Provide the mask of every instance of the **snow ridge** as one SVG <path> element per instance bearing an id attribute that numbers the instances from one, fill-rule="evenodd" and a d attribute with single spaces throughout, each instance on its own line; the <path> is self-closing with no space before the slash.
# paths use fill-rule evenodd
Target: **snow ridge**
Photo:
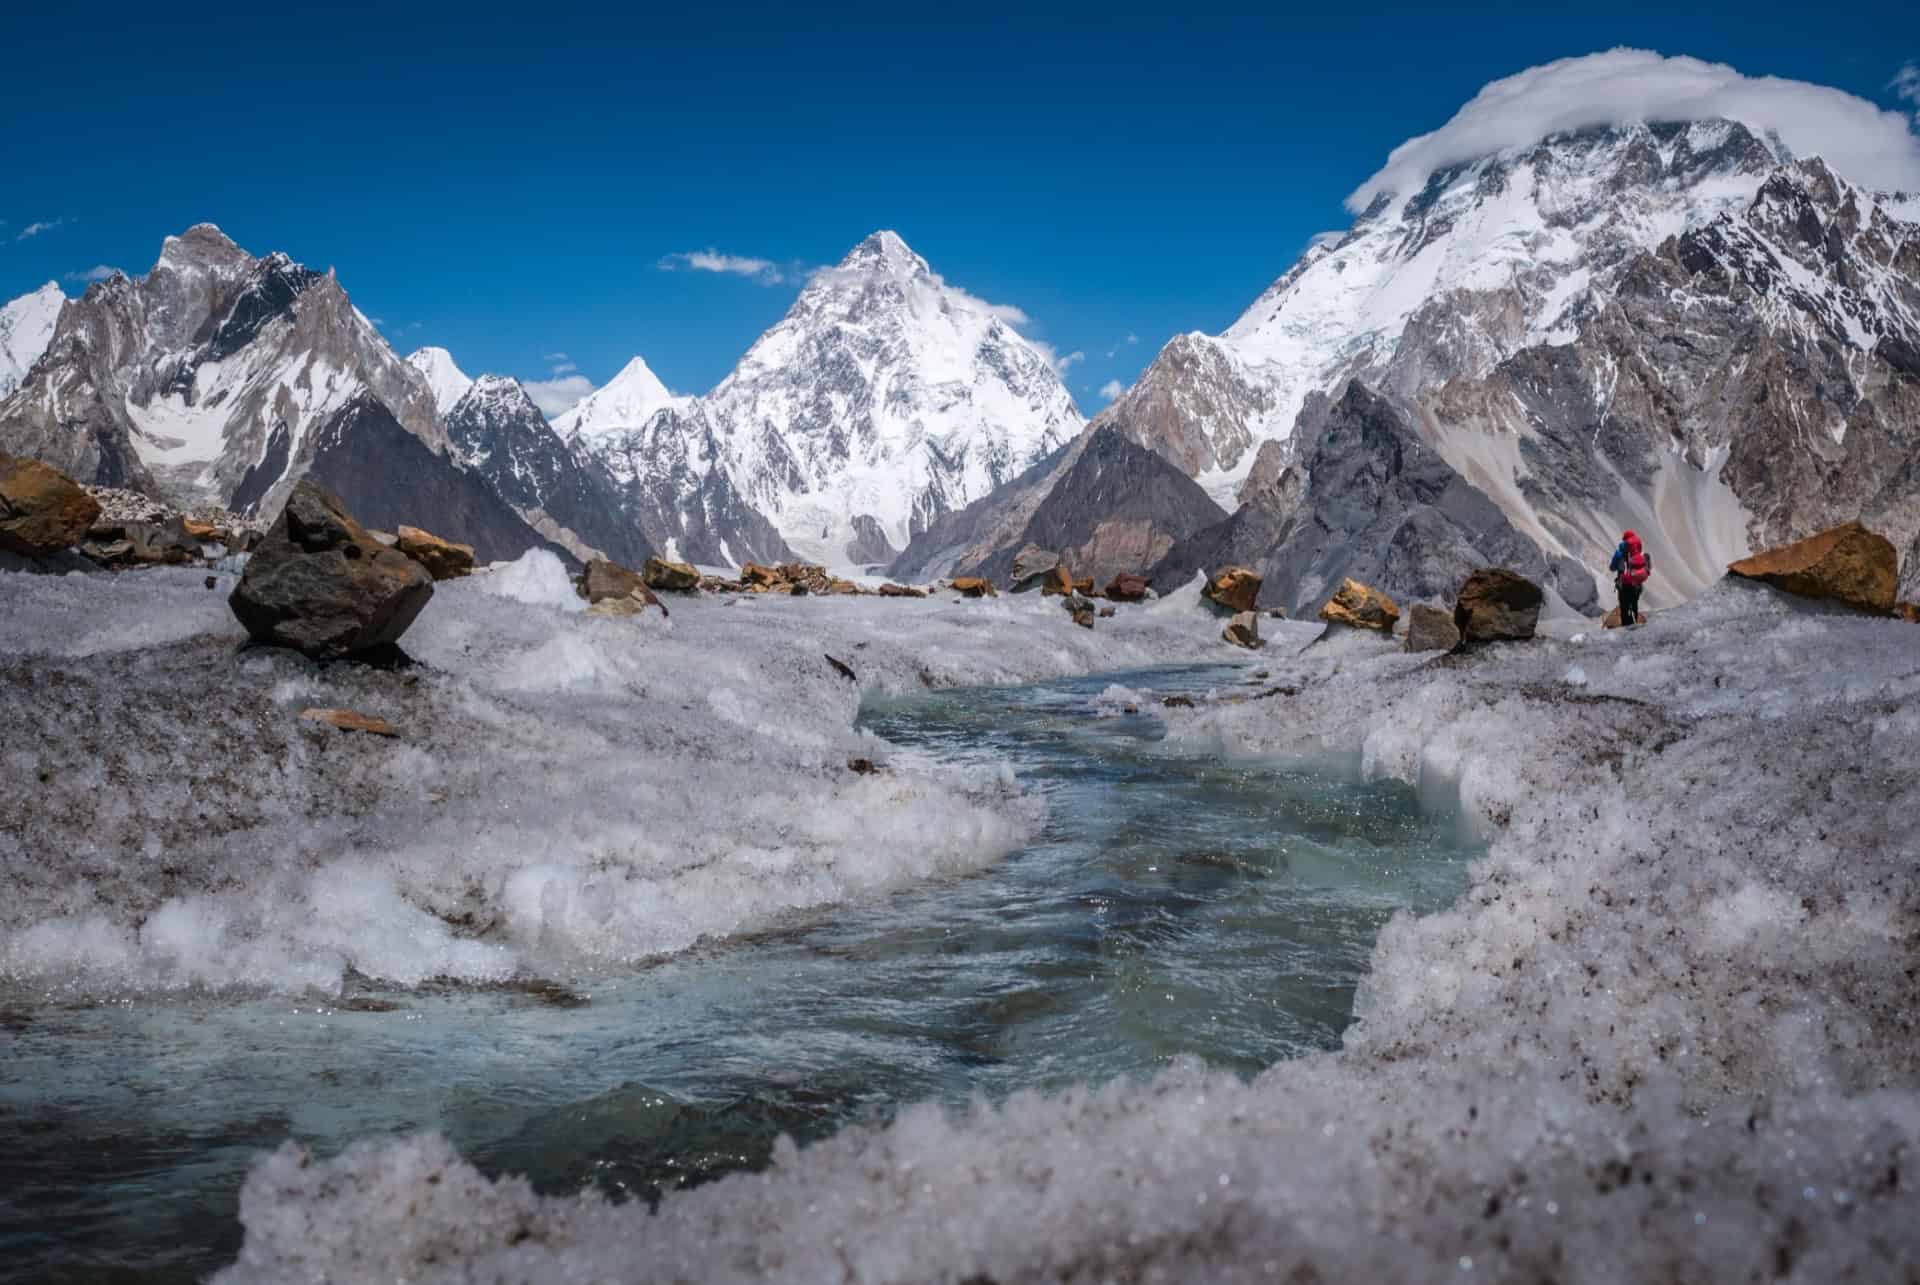
<path id="1" fill-rule="evenodd" d="M 447 349 L 434 346 L 425 346 L 408 355 L 406 362 L 422 374 L 433 394 L 437 411 L 443 418 L 473 385 L 475 381 L 461 370 Z"/>
<path id="2" fill-rule="evenodd" d="M 0 399 L 18 387 L 33 364 L 46 349 L 52 337 L 62 308 L 66 301 L 65 295 L 55 283 L 49 282 L 33 292 L 11 301 L 0 309 Z"/>

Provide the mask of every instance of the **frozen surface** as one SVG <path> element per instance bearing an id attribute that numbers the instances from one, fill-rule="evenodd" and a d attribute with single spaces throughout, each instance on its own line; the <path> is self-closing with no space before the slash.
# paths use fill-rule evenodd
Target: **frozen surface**
<path id="1" fill-rule="evenodd" d="M 774 1167 L 666 1199 L 657 1215 L 591 1198 L 538 1199 L 518 1180 L 485 1181 L 435 1138 L 372 1142 L 327 1163 L 288 1147 L 260 1166 L 242 1197 L 247 1246 L 224 1281 L 396 1278 L 418 1281 L 719 1280 L 1893 1280 L 1920 1272 L 1911 1151 L 1920 1138 L 1915 810 L 1920 802 L 1920 637 L 1911 625 L 1805 609 L 1754 586 L 1725 585 L 1633 632 L 1584 633 L 1452 657 L 1412 656 L 1360 643 L 1261 653 L 1276 693 L 1167 710 L 1171 747 L 1257 757 L 1358 756 L 1364 773 L 1414 782 L 1491 844 L 1453 909 L 1387 926 L 1343 1050 L 1276 1066 L 1249 1084 L 1190 1065 L 1149 1084 L 1026 1096 L 956 1114 L 917 1107 L 883 1130 L 853 1129 L 804 1151 L 777 1150 Z M 977 644 L 1022 608 L 1002 603 L 971 613 L 939 603 L 950 639 L 916 634 L 913 661 L 876 641 L 861 654 L 875 683 L 912 684 L 915 661 L 988 679 L 1005 654 Z M 1031 664 L 1073 664 L 1073 647 L 1157 646 L 1113 634 L 1033 642 Z M 448 612 L 429 633 L 434 648 L 457 655 L 468 616 Z M 713 612 L 777 618 L 762 602 Z"/>
<path id="2" fill-rule="evenodd" d="M 990 863 L 1026 840 L 1042 818 L 1003 766 L 904 760 L 887 774 L 859 775 L 848 764 L 885 749 L 852 725 L 863 692 L 1009 682 L 1174 661 L 1235 659 L 1204 617 L 1128 608 L 1089 633 L 1053 603 L 1027 597 L 986 601 L 673 597 L 671 618 L 585 616 L 558 560 L 538 550 L 517 563 L 442 585 L 403 641 L 419 667 L 401 672 L 312 664 L 290 653 L 250 649 L 225 604 L 231 573 L 206 590 L 202 572 L 163 569 L 114 577 L 0 576 L 0 693 L 9 727 L 33 729 L 0 745 L 0 981 L 82 998 L 194 986 L 336 993 L 351 973 L 395 983 L 565 976 L 681 950 L 702 938 L 758 929 L 784 914 Z M 340 733 L 297 718 L 311 706 L 352 708 L 396 723 L 398 741 Z M 826 660 L 829 653 L 855 671 L 850 683 Z"/>

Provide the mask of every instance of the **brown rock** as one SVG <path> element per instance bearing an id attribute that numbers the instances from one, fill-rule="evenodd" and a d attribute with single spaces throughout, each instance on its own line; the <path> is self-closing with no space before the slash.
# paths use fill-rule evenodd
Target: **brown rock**
<path id="1" fill-rule="evenodd" d="M 471 575 L 475 562 L 474 546 L 450 542 L 419 528 L 401 525 L 396 534 L 396 547 L 404 554 L 424 566 L 437 582 Z"/>
<path id="2" fill-rule="evenodd" d="M 1386 594 L 1351 578 L 1345 578 L 1334 595 L 1319 613 L 1322 621 L 1391 633 L 1400 613 L 1398 607 Z"/>
<path id="3" fill-rule="evenodd" d="M 1249 649 L 1257 650 L 1263 645 L 1258 628 L 1258 614 L 1251 610 L 1243 610 L 1236 614 L 1224 629 L 1222 637 L 1224 641 Z"/>
<path id="4" fill-rule="evenodd" d="M 1778 589 L 1806 598 L 1834 600 L 1879 615 L 1890 614 L 1895 604 L 1898 576 L 1898 555 L 1891 542 L 1854 521 L 1793 543 L 1773 548 L 1728 565 L 1730 574 L 1763 581 Z"/>
<path id="5" fill-rule="evenodd" d="M 1075 624 L 1088 629 L 1094 628 L 1095 612 L 1095 605 L 1089 598 L 1076 594 L 1063 599 L 1062 605 L 1069 613 Z"/>
<path id="6" fill-rule="evenodd" d="M 295 648 L 314 658 L 338 657 L 396 643 L 433 594 L 433 580 L 424 567 L 397 551 L 381 546 L 345 509 L 341 501 L 309 478 L 295 485 L 279 518 L 259 543 L 228 603 L 256 641 Z"/>
<path id="7" fill-rule="evenodd" d="M 1098 608 L 1098 616 L 1101 618 L 1112 618 L 1116 616 L 1117 612 L 1116 608 L 1110 606 Z"/>
<path id="8" fill-rule="evenodd" d="M 1264 579 L 1251 569 L 1239 566 L 1231 566 L 1212 573 L 1202 593 L 1206 599 L 1233 613 L 1256 611 L 1257 598 Z"/>
<path id="9" fill-rule="evenodd" d="M 218 576 L 210 575 L 204 578 L 205 587 L 209 590 L 217 589 L 218 580 Z"/>
<path id="10" fill-rule="evenodd" d="M 1034 588 L 1052 576 L 1053 572 L 1062 566 L 1062 559 L 1059 553 L 1029 544 L 1014 555 L 1011 576 L 1011 587 L 1014 592 L 1020 592 Z"/>
<path id="11" fill-rule="evenodd" d="M 334 727 L 346 731 L 360 732 L 388 738 L 397 738 L 400 734 L 398 727 L 383 719 L 340 708 L 308 708 L 300 712 L 299 718 Z"/>
<path id="12" fill-rule="evenodd" d="M 765 592 L 781 582 L 782 578 L 775 569 L 757 564 L 748 563 L 741 570 L 739 582 L 751 592 Z"/>
<path id="13" fill-rule="evenodd" d="M 1151 582 L 1140 574 L 1123 572 L 1116 575 L 1106 587 L 1105 594 L 1108 599 L 1118 602 L 1139 602 L 1145 600 Z"/>
<path id="14" fill-rule="evenodd" d="M 1449 613 L 1422 603 L 1410 606 L 1406 649 L 1410 652 L 1437 651 L 1450 651 L 1462 641 L 1460 632 Z"/>
<path id="15" fill-rule="evenodd" d="M 700 586 L 701 578 L 697 569 L 686 563 L 668 561 L 657 557 L 649 557 L 643 566 L 642 577 L 646 585 L 653 590 L 680 592 L 692 591 Z"/>
<path id="16" fill-rule="evenodd" d="M 1896 604 L 1893 613 L 1897 618 L 1912 623 L 1920 623 L 1920 604 L 1904 601 Z"/>
<path id="17" fill-rule="evenodd" d="M 980 577 L 958 577 L 951 581 L 951 587 L 963 596 L 968 598 L 997 597 L 997 591 L 990 580 Z"/>
<path id="18" fill-rule="evenodd" d="M 1096 593 L 1094 583 L 1091 577 L 1072 580 L 1072 591 L 1083 596 L 1092 597 Z"/>
<path id="19" fill-rule="evenodd" d="M 188 517 L 183 519 L 182 524 L 185 535 L 201 543 L 211 543 L 223 540 L 223 533 L 216 525 Z"/>
<path id="20" fill-rule="evenodd" d="M 575 579 L 576 592 L 592 604 L 614 599 L 637 598 L 643 603 L 657 602 L 640 576 L 629 568 L 606 559 L 595 559 L 589 562 L 582 574 Z"/>
<path id="21" fill-rule="evenodd" d="M 1540 587 L 1517 573 L 1505 568 L 1481 568 L 1471 572 L 1458 591 L 1453 617 L 1454 623 L 1464 641 L 1522 640 L 1533 638 L 1544 596 Z"/>
<path id="22" fill-rule="evenodd" d="M 34 559 L 56 553 L 81 541 L 101 514 L 101 506 L 92 496 L 63 474 L 39 462 L 0 452 L 0 549 Z"/>
<path id="23" fill-rule="evenodd" d="M 1075 592 L 1075 583 L 1068 568 L 1062 563 L 1055 566 L 1044 575 L 1039 586 L 1043 596 L 1068 596 Z"/>
<path id="24" fill-rule="evenodd" d="M 879 596 L 894 598 L 926 598 L 926 590 L 892 583 L 883 583 L 878 590 Z"/>
<path id="25" fill-rule="evenodd" d="M 584 614 L 597 617 L 628 617 L 640 614 L 649 606 L 658 608 L 664 616 L 668 614 L 663 604 L 649 593 L 644 599 L 636 595 L 606 598 L 588 607 Z"/>

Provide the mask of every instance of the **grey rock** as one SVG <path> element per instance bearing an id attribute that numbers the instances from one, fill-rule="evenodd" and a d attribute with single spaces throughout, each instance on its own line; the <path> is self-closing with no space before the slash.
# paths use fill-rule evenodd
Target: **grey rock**
<path id="1" fill-rule="evenodd" d="M 1410 607 L 1406 649 L 1410 652 L 1449 651 L 1460 644 L 1461 636 L 1450 613 L 1423 603 L 1415 603 Z"/>
<path id="2" fill-rule="evenodd" d="M 1258 623 L 1259 619 L 1258 613 L 1253 611 L 1245 611 L 1235 614 L 1225 628 L 1222 636 L 1224 640 L 1235 645 L 1256 650 L 1263 646 L 1259 633 Z"/>
<path id="3" fill-rule="evenodd" d="M 229 601 L 233 612 L 256 641 L 294 648 L 317 659 L 341 657 L 396 643 L 433 594 L 433 580 L 425 568 L 402 553 L 379 544 L 333 494 L 309 479 L 295 484 L 285 507 L 252 556 Z"/>
<path id="4" fill-rule="evenodd" d="M 1027 544 L 1013 558 L 1010 575 L 1012 589 L 1017 592 L 1037 587 L 1040 581 L 1062 563 L 1059 552 L 1043 549 L 1033 544 Z"/>

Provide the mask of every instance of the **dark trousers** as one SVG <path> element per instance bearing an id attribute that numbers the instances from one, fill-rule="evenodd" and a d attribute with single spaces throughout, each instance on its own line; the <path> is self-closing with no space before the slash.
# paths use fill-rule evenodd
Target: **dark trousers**
<path id="1" fill-rule="evenodd" d="M 1640 624 L 1639 605 L 1643 586 L 1616 581 L 1622 626 Z"/>

